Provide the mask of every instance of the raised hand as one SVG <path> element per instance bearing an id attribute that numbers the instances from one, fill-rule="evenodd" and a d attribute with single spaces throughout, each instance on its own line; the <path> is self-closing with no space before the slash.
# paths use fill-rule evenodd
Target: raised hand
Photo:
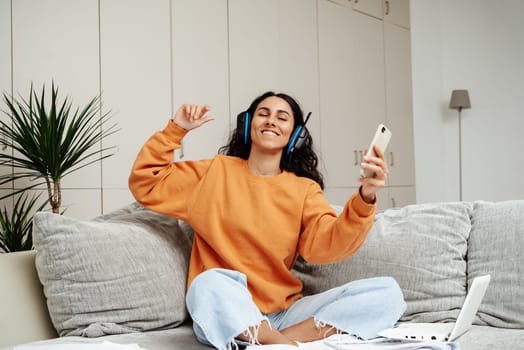
<path id="1" fill-rule="evenodd" d="M 370 171 L 375 174 L 373 177 L 361 178 L 359 180 L 361 183 L 361 189 L 360 191 L 361 195 L 366 202 L 370 203 L 374 202 L 376 196 L 376 192 L 385 186 L 388 174 L 388 168 L 384 156 L 379 147 L 375 145 L 374 150 L 377 157 L 364 157 L 364 161 L 361 165 L 362 168 Z"/>
<path id="2" fill-rule="evenodd" d="M 171 119 L 179 126 L 189 131 L 198 127 L 210 121 L 216 119 L 206 113 L 210 110 L 209 106 L 205 105 L 183 104 L 179 108 L 175 114 Z"/>

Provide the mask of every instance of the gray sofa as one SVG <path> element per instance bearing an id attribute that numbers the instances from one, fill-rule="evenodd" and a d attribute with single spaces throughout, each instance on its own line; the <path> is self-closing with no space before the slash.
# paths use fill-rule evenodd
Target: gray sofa
<path id="1" fill-rule="evenodd" d="M 36 214 L 34 221 L 34 241 L 38 252 L 0 254 L 0 274 L 2 281 L 0 300 L 5 305 L 0 308 L 0 349 L 14 349 L 16 344 L 40 341 L 32 344 L 56 344 L 110 341 L 125 344 L 135 344 L 150 350 L 207 349 L 195 340 L 184 304 L 185 285 L 192 230 L 185 223 L 156 214 L 133 204 L 90 222 L 47 213 Z M 312 265 L 298 259 L 294 270 L 304 283 L 305 294 L 316 293 L 352 280 L 376 276 L 392 276 L 401 284 L 408 307 L 401 322 L 451 322 L 456 319 L 471 280 L 476 276 L 491 273 L 491 282 L 471 330 L 457 340 L 463 350 L 502 349 L 524 349 L 524 207 L 524 201 L 488 202 L 467 202 L 422 204 L 387 210 L 377 214 L 374 225 L 363 247 L 351 259 L 332 265 Z"/>

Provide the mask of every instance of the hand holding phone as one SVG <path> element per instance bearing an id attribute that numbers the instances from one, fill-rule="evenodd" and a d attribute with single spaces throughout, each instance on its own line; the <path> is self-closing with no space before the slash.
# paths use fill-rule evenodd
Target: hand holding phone
<path id="1" fill-rule="evenodd" d="M 376 145 L 384 155 L 392 134 L 391 132 L 384 124 L 380 124 L 377 129 L 369 147 L 366 153 L 366 156 L 370 156 L 374 157 L 378 156 L 375 154 L 374 147 Z M 371 171 L 360 168 L 360 175 L 362 178 L 371 177 L 375 174 Z"/>

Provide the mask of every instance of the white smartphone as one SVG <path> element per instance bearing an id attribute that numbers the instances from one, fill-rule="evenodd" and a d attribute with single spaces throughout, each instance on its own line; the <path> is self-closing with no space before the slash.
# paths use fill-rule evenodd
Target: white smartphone
<path id="1" fill-rule="evenodd" d="M 366 156 L 376 156 L 374 149 L 374 145 L 377 145 L 384 155 L 388 145 L 388 144 L 392 135 L 391 131 L 384 125 L 380 124 L 377 129 L 369 147 L 367 151 Z M 360 170 L 360 176 L 364 178 L 365 177 L 370 177 L 374 176 L 374 173 L 368 170 L 361 169 Z"/>

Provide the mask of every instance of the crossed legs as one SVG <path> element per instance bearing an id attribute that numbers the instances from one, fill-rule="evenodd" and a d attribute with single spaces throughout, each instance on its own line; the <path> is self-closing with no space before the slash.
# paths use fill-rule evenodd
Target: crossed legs
<path id="1" fill-rule="evenodd" d="M 248 290 L 246 276 L 236 271 L 221 269 L 211 269 L 200 274 L 192 282 L 186 297 L 186 304 L 193 321 L 193 327 L 197 338 L 201 343 L 213 346 L 221 350 L 227 349 L 236 339 L 261 344 L 284 344 L 297 345 L 297 342 L 307 342 L 325 338 L 340 331 L 368 339 L 376 337 L 379 331 L 393 326 L 402 315 L 406 307 L 400 288 L 393 278 L 386 277 L 372 278 L 351 282 L 318 294 L 301 298 L 296 301 L 286 310 L 271 314 L 262 314 L 254 303 Z"/>

